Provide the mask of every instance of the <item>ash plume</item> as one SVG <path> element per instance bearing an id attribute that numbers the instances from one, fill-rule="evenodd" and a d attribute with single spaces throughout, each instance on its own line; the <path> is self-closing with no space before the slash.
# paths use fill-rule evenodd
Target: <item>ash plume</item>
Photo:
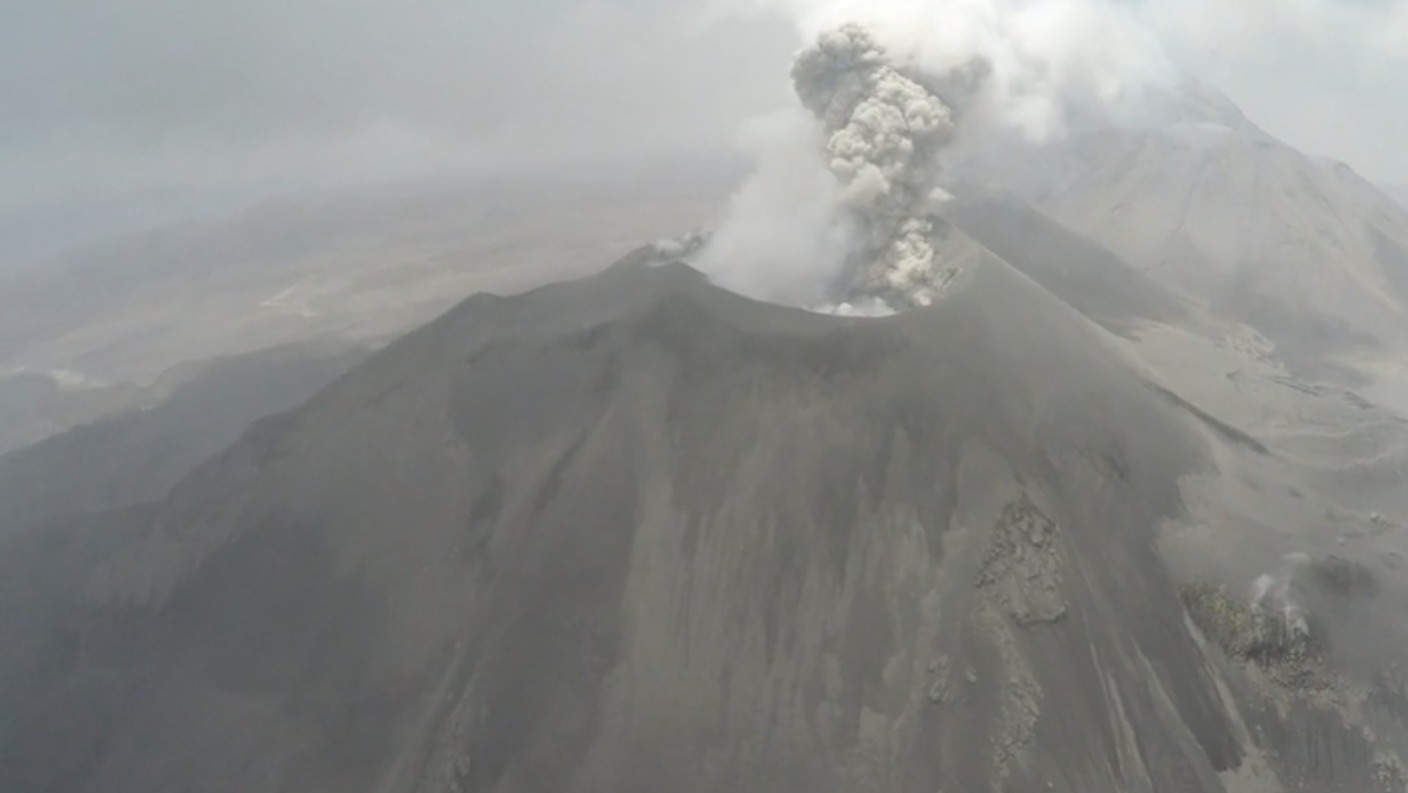
<path id="1" fill-rule="evenodd" d="M 860 25 L 848 24 L 820 35 L 815 44 L 798 55 L 792 70 L 793 87 L 802 103 L 822 124 L 826 165 L 842 187 L 842 208 L 850 214 L 861 236 L 853 273 L 845 274 L 841 292 L 848 298 L 874 297 L 895 306 L 930 304 L 954 273 L 941 264 L 931 240 L 935 231 L 932 206 L 940 196 L 938 154 L 955 132 L 954 114 L 939 96 L 898 70 L 875 38 Z"/>
<path id="2" fill-rule="evenodd" d="M 732 0 L 793 21 L 806 46 L 795 59 L 791 77 L 800 107 L 751 127 L 745 143 L 759 163 L 755 176 L 738 192 L 696 264 L 722 286 L 760 299 L 814 307 L 882 303 L 893 311 L 933 303 L 956 273 L 961 258 L 938 211 L 947 195 L 940 189 L 944 165 L 1011 133 L 1038 144 L 1061 138 L 1072 124 L 1124 123 L 1141 115 L 1144 92 L 1174 77 L 1159 43 L 1126 5 L 1102 0 L 812 0 Z"/>

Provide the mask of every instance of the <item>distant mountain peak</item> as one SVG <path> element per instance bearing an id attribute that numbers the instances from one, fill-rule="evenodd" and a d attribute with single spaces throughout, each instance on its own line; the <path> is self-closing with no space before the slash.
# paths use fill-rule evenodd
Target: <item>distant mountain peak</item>
<path id="1" fill-rule="evenodd" d="M 1173 88 L 1148 92 L 1142 99 L 1144 112 L 1129 123 L 1090 124 L 1044 146 L 1016 141 L 982 145 L 959 170 L 966 180 L 1007 188 L 1067 227 L 1112 251 L 1119 259 L 1223 318 L 1252 325 L 1275 342 L 1279 350 L 1318 372 L 1349 355 L 1380 355 L 1408 338 L 1408 212 L 1344 163 L 1303 153 L 1258 127 L 1225 95 L 1208 84 L 1191 79 Z"/>
<path id="2" fill-rule="evenodd" d="M 1197 79 L 1188 78 L 1171 84 L 1145 86 L 1125 93 L 1115 100 L 1095 106 L 1068 105 L 1064 110 L 1064 134 L 1057 137 L 1054 143 L 1117 131 L 1130 132 L 1160 132 L 1189 127 L 1207 129 L 1213 128 L 1259 136 L 1267 135 L 1229 97 L 1213 86 Z"/>
<path id="3" fill-rule="evenodd" d="M 1205 82 L 1189 78 L 1170 90 L 1157 95 L 1161 120 L 1168 124 L 1214 124 L 1234 130 L 1262 132 L 1229 97 L 1215 87 Z"/>

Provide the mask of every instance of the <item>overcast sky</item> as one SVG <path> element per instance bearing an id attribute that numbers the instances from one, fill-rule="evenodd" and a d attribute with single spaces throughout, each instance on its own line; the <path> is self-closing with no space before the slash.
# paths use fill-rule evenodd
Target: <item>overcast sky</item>
<path id="1" fill-rule="evenodd" d="M 0 217 L 27 208 L 111 203 L 135 191 L 240 190 L 257 193 L 455 169 L 468 171 L 577 160 L 601 160 L 722 151 L 742 121 L 787 101 L 786 68 L 797 41 L 782 18 L 705 15 L 702 0 L 7 0 L 0 4 Z M 1226 90 L 1258 123 L 1304 149 L 1346 160 L 1373 179 L 1408 183 L 1408 90 L 1408 0 L 1146 0 L 1144 11 L 1176 61 Z"/>

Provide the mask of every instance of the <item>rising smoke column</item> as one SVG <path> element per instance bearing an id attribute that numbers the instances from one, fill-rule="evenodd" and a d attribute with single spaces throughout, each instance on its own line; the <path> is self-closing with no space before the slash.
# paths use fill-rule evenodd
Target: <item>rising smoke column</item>
<path id="1" fill-rule="evenodd" d="M 1293 636 L 1306 636 L 1310 630 L 1304 609 L 1297 599 L 1298 586 L 1297 578 L 1310 563 L 1310 557 L 1303 553 L 1292 553 L 1283 557 L 1279 570 L 1274 574 L 1265 574 L 1254 580 L 1251 596 L 1252 607 L 1255 611 L 1280 618 Z"/>
<path id="2" fill-rule="evenodd" d="M 902 309 L 933 302 L 976 247 L 935 216 L 942 159 L 961 163 L 995 142 L 1015 140 L 1039 146 L 1055 142 L 1076 128 L 1140 124 L 1145 116 L 1145 97 L 1176 87 L 1180 79 L 1155 35 L 1142 24 L 1136 4 L 1114 0 L 713 0 L 725 15 L 752 11 L 789 20 L 808 47 L 794 60 L 793 85 L 801 103 L 745 126 L 738 143 L 758 161 L 757 171 L 734 196 L 695 264 L 719 284 L 754 298 L 795 305 Z"/>
<path id="3" fill-rule="evenodd" d="M 932 207 L 942 194 L 937 185 L 939 152 L 954 137 L 955 115 L 940 97 L 895 67 L 882 46 L 860 25 L 848 24 L 820 35 L 815 44 L 797 55 L 792 71 L 793 86 L 801 102 L 822 124 L 826 165 L 844 189 L 843 206 L 862 231 L 861 248 L 841 290 L 847 298 L 877 298 L 897 307 L 931 304 L 955 273 L 941 261 L 931 242 L 936 230 Z"/>

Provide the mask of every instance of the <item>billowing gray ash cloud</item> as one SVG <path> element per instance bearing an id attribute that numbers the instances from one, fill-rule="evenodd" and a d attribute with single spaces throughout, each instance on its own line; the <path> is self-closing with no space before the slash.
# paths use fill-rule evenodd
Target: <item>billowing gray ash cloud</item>
<path id="1" fill-rule="evenodd" d="M 1034 0 L 1017 4 L 998 0 L 750 0 L 755 5 L 793 20 L 806 46 L 793 62 L 792 83 L 800 105 L 749 127 L 742 141 L 758 161 L 757 172 L 735 197 L 696 263 L 721 285 L 763 300 L 811 306 L 849 302 L 890 311 L 930 304 L 941 294 L 973 247 L 948 231 L 936 213 L 945 196 L 939 187 L 947 160 L 958 162 L 976 146 L 1015 135 L 1039 144 L 1064 136 L 1070 124 L 1137 118 L 1145 89 L 1177 80 L 1159 45 L 1125 4 L 1096 0 Z"/>
<path id="2" fill-rule="evenodd" d="M 849 24 L 823 34 L 796 58 L 792 72 L 794 87 L 803 105 L 822 123 L 826 165 L 842 186 L 841 205 L 861 235 L 852 265 L 841 277 L 840 291 L 846 296 L 877 298 L 892 306 L 929 305 L 955 273 L 940 260 L 931 241 L 934 234 L 933 204 L 944 197 L 936 182 L 940 173 L 938 153 L 955 135 L 954 113 L 942 98 L 895 67 L 874 37 L 860 25 Z"/>

